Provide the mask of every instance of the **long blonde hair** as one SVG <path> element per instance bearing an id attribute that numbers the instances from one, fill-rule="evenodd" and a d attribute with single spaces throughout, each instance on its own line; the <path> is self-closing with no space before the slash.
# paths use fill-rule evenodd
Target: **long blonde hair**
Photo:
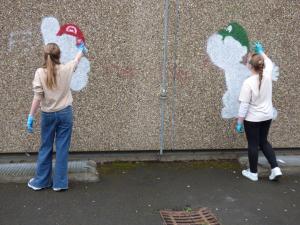
<path id="1" fill-rule="evenodd" d="M 60 64 L 60 49 L 58 45 L 54 43 L 48 43 L 44 48 L 44 61 L 43 68 L 47 69 L 46 85 L 49 89 L 51 89 L 55 88 L 57 84 L 56 81 L 57 71 L 55 67 L 55 66 Z"/>
<path id="2" fill-rule="evenodd" d="M 255 72 L 259 74 L 259 91 L 261 87 L 261 83 L 263 78 L 263 70 L 265 66 L 263 57 L 262 56 L 257 54 L 253 54 L 250 60 L 249 64 L 251 65 Z"/>

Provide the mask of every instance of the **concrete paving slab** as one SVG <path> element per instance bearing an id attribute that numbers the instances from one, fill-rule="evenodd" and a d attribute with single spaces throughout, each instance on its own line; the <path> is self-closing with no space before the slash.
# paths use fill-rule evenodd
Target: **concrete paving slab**
<path id="1" fill-rule="evenodd" d="M 0 183 L 14 182 L 21 183 L 27 182 L 31 178 L 33 177 L 35 173 L 36 163 L 30 162 L 26 162 L 22 163 L 6 163 L 0 164 Z M 94 182 L 99 180 L 97 169 L 96 170 L 97 165 L 95 162 L 88 160 L 90 161 L 69 161 L 68 164 L 69 180 L 73 181 L 77 181 Z M 54 160 L 52 167 L 55 168 L 55 162 Z"/>

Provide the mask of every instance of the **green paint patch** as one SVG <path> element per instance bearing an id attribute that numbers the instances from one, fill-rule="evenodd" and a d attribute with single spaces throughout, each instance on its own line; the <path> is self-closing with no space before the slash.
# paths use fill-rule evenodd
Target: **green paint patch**
<path id="1" fill-rule="evenodd" d="M 249 49 L 249 42 L 248 35 L 246 31 L 239 23 L 235 22 L 230 22 L 227 27 L 218 31 L 218 33 L 223 37 L 223 41 L 226 37 L 230 36 L 233 37 L 233 38 L 241 43 L 241 45 L 247 47 L 248 51 Z"/>

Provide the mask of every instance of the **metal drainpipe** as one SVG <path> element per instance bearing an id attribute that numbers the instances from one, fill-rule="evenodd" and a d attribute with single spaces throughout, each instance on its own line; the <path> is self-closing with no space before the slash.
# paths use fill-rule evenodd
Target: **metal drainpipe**
<path id="1" fill-rule="evenodd" d="M 176 84 L 177 66 L 177 56 L 178 40 L 179 22 L 179 0 L 176 0 L 176 17 L 175 26 L 174 45 L 174 49 L 173 68 L 173 95 L 172 114 L 172 133 L 171 138 L 172 146 L 172 150 L 175 150 L 176 146 L 175 139 L 176 141 L 175 136 L 176 132 L 175 131 L 175 121 L 176 103 L 176 99 L 177 95 Z"/>
<path id="2" fill-rule="evenodd" d="M 161 119 L 160 138 L 160 155 L 164 154 L 163 153 L 164 147 L 164 121 L 165 107 L 167 96 L 167 60 L 168 40 L 168 26 L 169 6 L 169 0 L 164 0 L 164 40 L 163 59 L 162 79 L 162 81 L 160 93 L 160 105 Z"/>

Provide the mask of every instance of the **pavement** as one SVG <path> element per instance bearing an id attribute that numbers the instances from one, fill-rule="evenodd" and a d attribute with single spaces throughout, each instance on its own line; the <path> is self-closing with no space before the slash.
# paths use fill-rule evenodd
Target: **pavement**
<path id="1" fill-rule="evenodd" d="M 299 209 L 300 203 L 300 173 L 285 174 L 279 182 L 271 182 L 265 176 L 261 177 L 258 182 L 249 181 L 241 176 L 241 164 L 236 160 L 220 160 L 214 161 L 162 162 L 115 162 L 98 165 L 99 182 L 71 182 L 69 191 L 63 192 L 55 192 L 49 189 L 36 192 L 26 187 L 25 183 L 0 183 L 0 225 L 120 225 L 158 225 L 163 224 L 158 211 L 166 209 L 176 210 L 191 209 L 196 209 L 200 207 L 208 207 L 216 216 L 222 225 L 299 225 L 300 217 Z"/>
<path id="2" fill-rule="evenodd" d="M 300 174 L 300 155 L 278 155 L 276 156 L 278 165 L 281 169 L 284 174 L 289 175 Z M 264 156 L 260 155 L 258 159 L 258 171 L 261 177 L 262 176 L 267 177 L 269 174 L 270 166 L 267 160 Z M 238 160 L 242 167 L 246 167 L 249 168 L 248 156 L 243 156 L 238 158 Z"/>

